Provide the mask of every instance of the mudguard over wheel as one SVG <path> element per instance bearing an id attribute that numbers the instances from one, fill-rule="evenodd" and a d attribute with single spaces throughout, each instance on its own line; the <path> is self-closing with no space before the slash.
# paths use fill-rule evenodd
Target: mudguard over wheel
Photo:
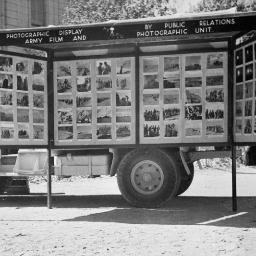
<path id="1" fill-rule="evenodd" d="M 175 196 L 180 186 L 180 174 L 178 164 L 174 157 L 173 157 L 163 150 L 157 149 L 143 148 L 145 149 L 135 149 L 125 155 L 120 163 L 117 174 L 117 179 L 119 188 L 124 198 L 132 205 L 138 207 L 157 207 L 166 201 L 171 197 Z"/>
<path id="2" fill-rule="evenodd" d="M 183 167 L 183 170 L 181 172 L 182 176 L 181 174 L 181 179 L 180 186 L 178 190 L 176 196 L 177 194 L 177 196 L 182 194 L 183 193 L 188 189 L 192 182 L 194 177 L 194 168 L 193 163 L 192 163 L 188 164 L 188 166 L 190 171 L 190 175 L 187 174 L 185 169 L 183 165 L 182 164 L 181 170 Z"/>

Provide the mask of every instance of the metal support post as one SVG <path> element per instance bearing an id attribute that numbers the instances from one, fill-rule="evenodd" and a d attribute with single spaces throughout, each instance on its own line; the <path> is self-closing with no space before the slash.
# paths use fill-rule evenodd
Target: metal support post
<path id="1" fill-rule="evenodd" d="M 232 208 L 235 213 L 237 210 L 237 193 L 236 176 L 236 146 L 233 145 L 233 142 L 232 145 Z"/>

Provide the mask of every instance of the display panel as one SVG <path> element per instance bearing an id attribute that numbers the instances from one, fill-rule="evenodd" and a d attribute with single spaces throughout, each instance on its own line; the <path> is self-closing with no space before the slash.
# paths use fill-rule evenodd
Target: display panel
<path id="1" fill-rule="evenodd" d="M 214 52 L 212 53 L 203 53 L 162 56 L 149 56 L 140 58 L 140 98 L 141 105 L 140 106 L 140 138 L 142 143 L 156 143 L 219 142 L 227 142 L 227 56 L 225 52 Z"/>
<path id="2" fill-rule="evenodd" d="M 256 110 L 256 103 L 255 105 L 256 97 L 256 75 L 255 64 L 256 60 L 255 51 L 256 43 L 250 43 L 239 48 L 235 52 L 235 66 L 234 79 L 235 83 L 234 88 L 234 117 L 234 124 L 235 142 L 256 142 L 256 126 L 255 122 Z"/>
<path id="3" fill-rule="evenodd" d="M 39 60 L 4 55 L 0 55 L 0 126 L 1 134 L 0 145 L 45 145 L 48 143 L 47 116 L 47 105 L 46 62 Z"/>
<path id="4" fill-rule="evenodd" d="M 122 58 L 84 59 L 86 60 L 55 62 L 54 66 L 55 72 L 55 116 L 58 117 L 55 123 L 55 145 L 90 145 L 113 144 L 135 144 L 135 63 L 134 58 L 128 57 Z M 148 63 L 150 69 L 152 64 Z"/>

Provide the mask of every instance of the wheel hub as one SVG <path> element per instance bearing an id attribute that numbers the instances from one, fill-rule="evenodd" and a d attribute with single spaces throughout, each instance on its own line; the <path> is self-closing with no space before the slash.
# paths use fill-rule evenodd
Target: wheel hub
<path id="1" fill-rule="evenodd" d="M 135 190 L 140 193 L 145 195 L 152 194 L 156 193 L 161 188 L 163 184 L 164 176 L 163 172 L 161 168 L 158 164 L 154 162 L 149 160 L 145 160 L 138 163 L 132 168 L 131 177 L 131 182 Z"/>

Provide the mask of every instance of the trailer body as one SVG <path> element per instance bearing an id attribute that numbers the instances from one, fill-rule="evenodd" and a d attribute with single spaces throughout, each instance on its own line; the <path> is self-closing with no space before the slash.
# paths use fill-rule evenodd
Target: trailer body
<path id="1" fill-rule="evenodd" d="M 117 175 L 118 183 L 123 196 L 131 205 L 151 207 L 159 205 L 172 197 L 183 193 L 192 182 L 194 173 L 193 162 L 199 159 L 229 156 L 235 157 L 233 148 L 237 145 L 245 145 L 256 142 L 255 108 L 256 81 L 255 68 L 256 57 L 255 34 L 255 13 L 215 13 L 211 17 L 202 14 L 183 17 L 165 17 L 157 19 L 146 19 L 130 21 L 115 21 L 99 24 L 4 31 L 0 32 L 0 105 L 0 128 L 1 132 L 0 147 L 4 153 L 1 158 L 1 176 L 48 175 L 49 184 L 48 199 L 51 191 L 50 183 L 52 174 L 64 176 L 75 175 Z M 10 148 L 17 150 L 17 158 L 13 166 L 3 164 Z M 213 151 L 200 152 L 202 146 L 212 147 Z"/>

